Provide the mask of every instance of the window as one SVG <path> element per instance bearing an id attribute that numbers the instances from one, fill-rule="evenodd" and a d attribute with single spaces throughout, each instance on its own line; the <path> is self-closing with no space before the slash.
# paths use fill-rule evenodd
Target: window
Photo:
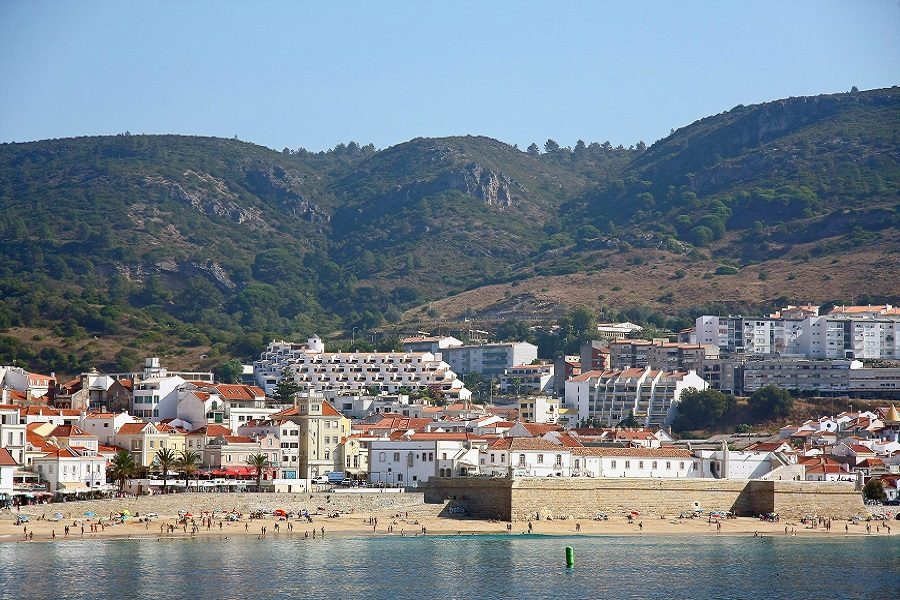
<path id="1" fill-rule="evenodd" d="M 562 457 L 559 453 L 557 456 L 556 454 L 556 461 L 555 465 L 558 467 L 562 465 Z"/>
<path id="2" fill-rule="evenodd" d="M 395 452 L 393 456 L 393 460 L 395 461 L 399 461 L 400 459 L 400 454 L 399 452 Z"/>
<path id="3" fill-rule="evenodd" d="M 329 460 L 330 458 L 330 453 L 327 449 L 324 453 L 324 458 L 325 460 Z"/>
<path id="4" fill-rule="evenodd" d="M 653 461 L 652 464 L 652 469 L 657 469 L 657 461 Z"/>
<path id="5" fill-rule="evenodd" d="M 672 462 L 668 461 L 666 463 L 666 470 L 671 470 L 671 463 Z"/>
<path id="6" fill-rule="evenodd" d="M 683 461 L 679 463 L 679 467 L 680 469 L 684 469 L 685 468 L 685 464 Z"/>
<path id="7" fill-rule="evenodd" d="M 543 454 L 538 454 L 537 457 L 537 462 L 540 464 L 544 463 L 543 462 Z"/>
<path id="8" fill-rule="evenodd" d="M 433 452 L 429 452 L 428 456 L 428 460 L 430 461 L 434 461 L 434 454 Z"/>
<path id="9" fill-rule="evenodd" d="M 519 466 L 525 466 L 525 455 L 523 454 L 519 454 Z"/>
<path id="10" fill-rule="evenodd" d="M 505 461 L 505 454 L 501 454 L 500 456 L 501 460 L 501 463 L 504 463 Z"/>
<path id="11" fill-rule="evenodd" d="M 442 460 L 447 460 L 447 453 L 445 452 L 443 453 L 442 454 Z"/>
<path id="12" fill-rule="evenodd" d="M 490 456 L 490 460 L 492 463 L 497 461 L 495 459 L 495 454 L 491 454 Z"/>
<path id="13" fill-rule="evenodd" d="M 644 469 L 644 462 L 639 460 L 638 469 Z"/>
<path id="14" fill-rule="evenodd" d="M 612 460 L 611 463 L 611 468 L 615 469 L 617 465 L 617 461 L 616 460 Z"/>
<path id="15" fill-rule="evenodd" d="M 629 469 L 630 467 L 630 461 L 626 460 L 625 463 L 625 469 Z"/>

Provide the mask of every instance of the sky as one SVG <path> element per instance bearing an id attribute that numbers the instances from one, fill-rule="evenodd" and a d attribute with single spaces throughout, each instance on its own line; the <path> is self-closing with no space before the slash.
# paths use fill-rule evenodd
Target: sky
<path id="1" fill-rule="evenodd" d="M 323 150 L 351 140 L 383 148 L 420 136 L 482 134 L 524 147 L 550 139 L 571 147 L 579 139 L 628 145 L 642 140 L 649 144 L 677 128 L 736 106 L 795 96 L 900 85 L 900 0 L 887 0 L 561 1 L 403 2 L 159 1 L 131 2 L 0 0 L 0 142 L 118 133 L 169 133 L 234 137 L 273 148 Z"/>

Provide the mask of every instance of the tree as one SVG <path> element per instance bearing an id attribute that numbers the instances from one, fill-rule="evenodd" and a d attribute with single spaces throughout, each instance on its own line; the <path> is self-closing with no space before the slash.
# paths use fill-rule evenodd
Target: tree
<path id="1" fill-rule="evenodd" d="M 714 389 L 700 390 L 690 388 L 683 392 L 677 405 L 677 416 L 673 424 L 673 429 L 677 431 L 685 431 L 710 427 L 718 421 L 733 406 L 735 401 L 734 397 Z"/>
<path id="2" fill-rule="evenodd" d="M 167 493 L 167 480 L 169 470 L 175 466 L 177 459 L 177 457 L 174 450 L 170 448 L 164 448 L 157 451 L 155 458 L 155 462 L 162 475 L 163 481 L 163 493 Z"/>
<path id="3" fill-rule="evenodd" d="M 268 456 L 262 452 L 248 457 L 248 463 L 256 470 L 256 490 L 257 492 L 261 491 L 261 482 L 264 469 L 268 466 L 269 462 Z"/>
<path id="4" fill-rule="evenodd" d="M 544 143 L 544 148 L 546 153 L 551 154 L 560 150 L 559 144 L 555 140 L 549 139 Z"/>
<path id="5" fill-rule="evenodd" d="M 532 143 L 527 149 L 527 153 L 531 155 L 538 155 L 540 152 L 540 150 L 536 143 Z"/>
<path id="6" fill-rule="evenodd" d="M 176 464 L 177 469 L 182 472 L 185 478 L 185 485 L 187 489 L 190 478 L 198 469 L 201 463 L 199 454 L 193 451 L 187 450 L 183 450 L 180 454 Z"/>
<path id="7" fill-rule="evenodd" d="M 115 361 L 115 367 L 117 371 L 122 372 L 132 371 L 140 362 L 140 358 L 137 352 L 128 348 L 123 348 L 116 354 Z"/>
<path id="8" fill-rule="evenodd" d="M 284 376 L 277 385 L 273 396 L 280 404 L 294 404 L 294 395 L 301 390 L 300 386 L 294 381 Z"/>
<path id="9" fill-rule="evenodd" d="M 887 500 L 887 496 L 884 490 L 882 481 L 876 477 L 872 477 L 865 485 L 863 489 L 864 497 L 869 500 L 874 500 L 879 502 L 883 502 Z"/>
<path id="10" fill-rule="evenodd" d="M 787 390 L 774 386 L 766 386 L 758 390 L 751 395 L 749 399 L 749 405 L 752 413 L 757 417 L 761 419 L 767 419 L 775 417 L 782 417 L 790 415 L 793 408 L 794 399 Z"/>
<path id="11" fill-rule="evenodd" d="M 120 450 L 113 458 L 111 462 L 110 473 L 114 479 L 119 485 L 119 491 L 122 492 L 128 479 L 134 475 L 137 469 L 137 466 L 131 453 L 126 450 Z"/>
<path id="12" fill-rule="evenodd" d="M 222 364 L 217 370 L 217 374 L 220 380 L 225 383 L 236 383 L 243 373 L 243 365 L 238 359 L 231 359 Z"/>
<path id="13" fill-rule="evenodd" d="M 630 412 L 628 417 L 622 420 L 618 423 L 617 427 L 622 428 L 633 428 L 640 427 L 639 423 L 634 416 L 633 412 Z"/>

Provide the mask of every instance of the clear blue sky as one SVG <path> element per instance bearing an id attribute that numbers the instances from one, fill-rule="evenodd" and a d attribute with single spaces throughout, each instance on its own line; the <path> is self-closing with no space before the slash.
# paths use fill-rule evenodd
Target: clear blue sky
<path id="1" fill-rule="evenodd" d="M 579 139 L 626 144 L 659 139 L 673 129 L 734 106 L 793 96 L 900 85 L 900 4 L 898 0 L 818 1 L 753 0 L 630 2 L 356 2 L 196 1 L 99 2 L 0 0 L 0 142 L 124 132 L 199 134 L 239 138 L 278 149 L 304 147 L 317 151 L 350 140 L 386 147 L 418 136 L 481 134 L 524 146 L 551 138 L 566 146 Z"/>

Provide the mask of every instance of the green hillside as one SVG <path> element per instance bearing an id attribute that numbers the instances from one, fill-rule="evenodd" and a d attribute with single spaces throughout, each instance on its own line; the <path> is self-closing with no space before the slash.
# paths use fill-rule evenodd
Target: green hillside
<path id="1" fill-rule="evenodd" d="M 525 151 L 486 137 L 420 138 L 379 151 L 353 142 L 322 153 L 269 149 L 236 140 L 174 136 L 119 135 L 0 145 L 0 363 L 18 362 L 37 370 L 73 373 L 92 366 L 127 366 L 146 353 L 165 355 L 173 364 L 210 365 L 232 356 L 250 358 L 267 337 L 299 337 L 315 332 L 363 332 L 419 317 L 408 310 L 459 293 L 472 294 L 493 283 L 509 290 L 532 281 L 546 289 L 568 275 L 573 299 L 595 291 L 596 281 L 575 276 L 616 278 L 618 263 L 641 265 L 650 258 L 672 273 L 707 260 L 739 273 L 799 257 L 821 262 L 852 250 L 877 275 L 897 249 L 900 202 L 900 87 L 882 90 L 791 99 L 735 109 L 691 124 L 648 147 L 617 148 L 596 142 L 563 149 L 549 140 L 543 152 Z M 835 297 L 801 279 L 786 286 L 785 295 L 826 301 Z M 890 298 L 900 291 L 870 273 L 871 287 L 859 293 Z M 649 308 L 667 310 L 666 291 L 643 298 Z M 499 304 L 495 297 L 470 306 L 486 314 Z M 769 299 L 750 290 L 744 299 L 762 304 Z M 693 303 L 720 299 L 713 289 Z"/>

